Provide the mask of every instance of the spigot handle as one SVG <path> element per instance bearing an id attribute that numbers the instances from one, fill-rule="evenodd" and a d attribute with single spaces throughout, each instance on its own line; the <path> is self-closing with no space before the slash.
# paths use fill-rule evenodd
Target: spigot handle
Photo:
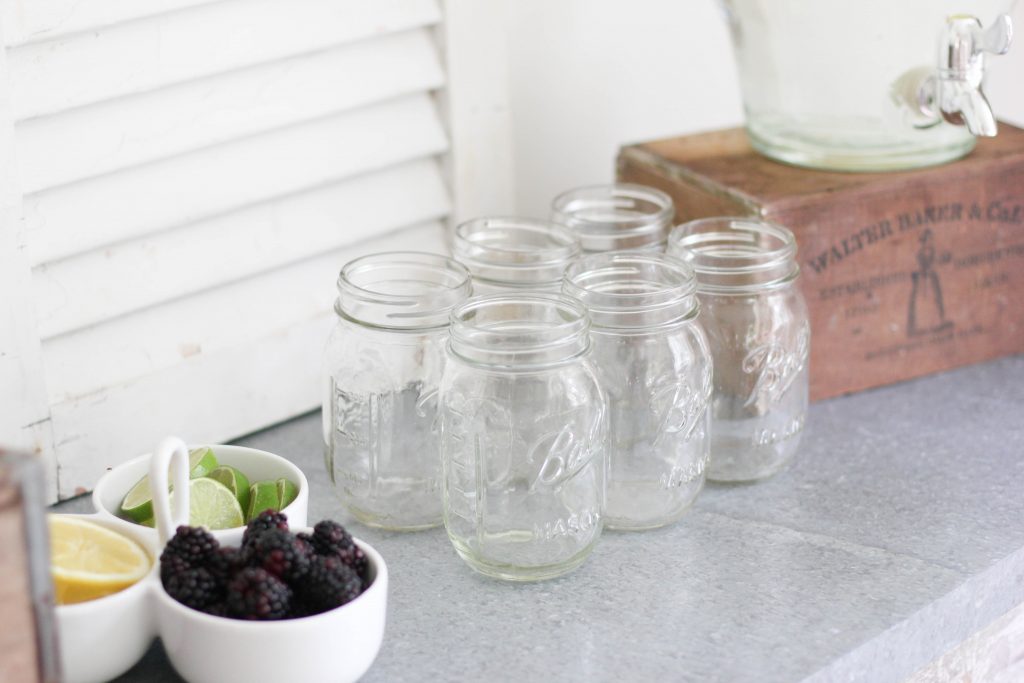
<path id="1" fill-rule="evenodd" d="M 985 53 L 1000 55 L 1008 52 L 1013 36 L 1012 18 L 1007 14 L 1000 15 L 991 26 L 985 29 L 978 18 L 971 15 L 960 14 L 948 17 L 940 42 L 938 68 L 934 75 L 922 80 L 917 91 L 917 114 L 928 120 L 943 120 L 958 125 L 965 125 L 974 136 L 989 137 L 996 135 L 997 129 L 996 119 L 990 105 L 982 91 L 982 85 L 985 73 Z"/>
<path id="2" fill-rule="evenodd" d="M 983 31 L 977 42 L 978 47 L 989 53 L 996 55 L 1003 55 L 1007 53 L 1012 42 L 1013 36 L 1013 22 L 1009 15 L 1004 14 L 999 16 L 991 26 Z"/>

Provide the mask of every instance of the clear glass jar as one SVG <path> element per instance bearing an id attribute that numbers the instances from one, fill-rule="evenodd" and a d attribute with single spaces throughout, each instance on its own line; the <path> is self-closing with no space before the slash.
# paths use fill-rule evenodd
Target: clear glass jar
<path id="1" fill-rule="evenodd" d="M 759 152 L 786 163 L 833 170 L 878 171 L 911 168 L 945 162 L 961 157 L 975 146 L 975 137 L 996 135 L 996 122 L 982 89 L 986 55 L 1004 53 L 1010 44 L 1010 0 L 722 0 L 730 25 L 751 142 Z"/>
<path id="2" fill-rule="evenodd" d="M 477 297 L 453 310 L 449 356 L 441 387 L 442 442 L 445 526 L 457 553 L 474 569 L 489 576 L 516 581 L 547 579 L 569 572 L 584 561 L 601 535 L 605 485 L 606 400 L 588 359 L 590 321 L 581 302 L 559 294 L 533 293 Z"/>
<path id="3" fill-rule="evenodd" d="M 415 530 L 439 525 L 442 521 L 441 472 L 438 429 L 437 392 L 445 362 L 445 350 L 451 309 L 471 295 L 471 279 L 466 267 L 444 256 L 414 252 L 391 252 L 354 259 L 340 271 L 335 309 L 339 319 L 326 347 L 324 369 L 326 394 L 323 406 L 323 430 L 326 467 L 346 509 L 361 523 L 386 529 Z"/>
<path id="4" fill-rule="evenodd" d="M 696 272 L 698 294 L 702 307 L 701 321 L 709 339 L 714 365 L 714 382 L 712 406 L 710 480 L 730 482 L 751 481 L 768 477 L 782 469 L 796 453 L 805 421 L 808 402 L 808 369 L 810 330 L 806 305 L 798 284 L 795 237 L 787 228 L 753 218 L 708 218 L 680 225 L 670 235 L 668 253 L 691 264 Z"/>
<path id="5" fill-rule="evenodd" d="M 663 254 L 640 252 L 619 252 L 586 256 L 572 265 L 565 274 L 563 291 L 586 304 L 592 323 L 593 364 L 608 398 L 609 428 L 607 455 L 609 466 L 604 524 L 609 528 L 638 530 L 663 526 L 679 519 L 703 489 L 709 452 L 710 413 L 708 409 L 712 386 L 712 362 L 707 340 L 698 320 L 699 306 L 693 269 Z"/>
<path id="6" fill-rule="evenodd" d="M 624 250 L 645 250 L 662 251 L 676 212 L 671 197 L 660 190 L 640 185 L 620 183 L 582 187 L 565 192 L 555 198 L 552 205 L 552 219 L 573 231 L 580 237 L 583 253 L 591 253 Z"/>
<path id="7" fill-rule="evenodd" d="M 566 268 L 580 253 L 580 239 L 566 227 L 549 221 L 523 218 L 487 217 L 464 222 L 455 229 L 454 257 L 469 268 L 474 280 L 474 293 L 478 295 L 503 292 L 546 291 L 557 293 L 561 287 L 561 277 Z"/>

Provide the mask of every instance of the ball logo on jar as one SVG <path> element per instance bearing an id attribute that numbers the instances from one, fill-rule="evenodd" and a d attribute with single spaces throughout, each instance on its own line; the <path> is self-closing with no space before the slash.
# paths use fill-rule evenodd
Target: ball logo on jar
<path id="1" fill-rule="evenodd" d="M 452 466 L 461 469 L 470 465 L 461 459 L 468 457 L 484 464 L 483 469 L 487 482 L 492 484 L 509 478 L 513 464 L 513 440 L 530 436 L 519 433 L 513 437 L 511 416 L 508 410 L 491 399 L 465 396 L 459 393 L 449 393 L 444 406 L 443 439 L 447 444 L 446 448 L 452 455 Z M 581 424 L 581 419 L 590 416 L 590 407 L 545 416 L 545 421 L 561 425 L 556 429 L 544 432 L 530 440 L 525 452 L 526 463 L 537 466 L 530 485 L 532 491 L 538 486 L 555 486 L 569 479 L 584 469 L 594 457 L 595 445 L 603 442 L 604 415 L 598 412 L 590 425 Z"/>
<path id="2" fill-rule="evenodd" d="M 754 386 L 744 406 L 750 406 L 761 399 L 770 404 L 777 403 L 790 387 L 806 364 L 809 352 L 810 327 L 806 324 L 799 329 L 794 347 L 791 352 L 781 343 L 773 342 L 756 347 L 745 356 L 741 366 L 744 373 L 755 376 Z"/>
<path id="3" fill-rule="evenodd" d="M 696 390 L 684 379 L 666 378 L 655 385 L 652 395 L 652 404 L 654 412 L 658 417 L 657 434 L 653 446 L 660 446 L 667 438 L 675 438 L 679 434 L 684 441 L 689 441 L 692 437 L 695 429 L 707 408 L 710 398 L 712 385 L 710 368 L 706 368 L 700 390 Z"/>
<path id="4" fill-rule="evenodd" d="M 562 425 L 559 429 L 545 433 L 533 441 L 527 452 L 527 460 L 531 463 L 541 462 L 531 487 L 531 491 L 540 485 L 551 487 L 556 486 L 570 479 L 587 467 L 593 458 L 596 444 L 600 444 L 603 440 L 601 433 L 605 425 L 603 413 L 597 413 L 590 424 L 583 424 L 579 418 L 587 419 L 591 408 L 570 410 L 551 416 L 548 419 Z"/>

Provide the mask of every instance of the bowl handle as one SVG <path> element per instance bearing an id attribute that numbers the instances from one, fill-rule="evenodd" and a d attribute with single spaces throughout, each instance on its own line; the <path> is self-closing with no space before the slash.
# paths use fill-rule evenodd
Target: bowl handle
<path id="1" fill-rule="evenodd" d="M 150 470 L 149 474 L 155 523 L 161 549 L 174 535 L 178 525 L 187 525 L 189 521 L 189 452 L 187 446 L 181 439 L 174 437 L 167 437 L 159 443 L 150 460 Z M 172 502 L 168 489 L 168 469 L 173 466 L 174 495 Z"/>

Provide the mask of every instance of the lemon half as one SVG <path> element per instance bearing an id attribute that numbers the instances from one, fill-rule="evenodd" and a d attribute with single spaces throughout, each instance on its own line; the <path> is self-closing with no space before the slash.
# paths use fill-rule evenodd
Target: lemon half
<path id="1" fill-rule="evenodd" d="M 98 524 L 74 516 L 48 515 L 51 552 L 51 568 L 57 604 L 72 604 L 100 598 L 120 591 L 141 580 L 148 572 L 152 563 L 150 556 L 139 544 L 127 537 Z"/>

